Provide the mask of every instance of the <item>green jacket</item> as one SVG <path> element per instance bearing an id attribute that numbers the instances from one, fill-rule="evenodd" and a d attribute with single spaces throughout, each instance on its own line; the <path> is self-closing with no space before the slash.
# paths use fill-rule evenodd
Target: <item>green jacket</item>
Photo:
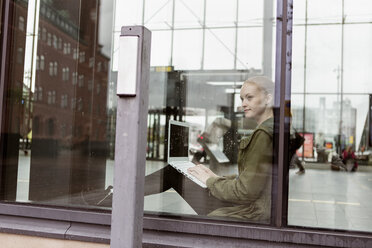
<path id="1" fill-rule="evenodd" d="M 208 216 L 215 216 L 236 218 L 262 222 L 266 223 L 270 222 L 271 208 L 272 167 L 273 133 L 273 118 L 270 118 L 257 127 L 251 135 L 242 139 L 239 146 L 238 163 L 238 167 L 239 175 L 225 177 L 209 178 L 207 181 L 207 186 L 213 196 L 221 200 L 233 203 L 235 206 L 220 208 L 213 211 Z"/>

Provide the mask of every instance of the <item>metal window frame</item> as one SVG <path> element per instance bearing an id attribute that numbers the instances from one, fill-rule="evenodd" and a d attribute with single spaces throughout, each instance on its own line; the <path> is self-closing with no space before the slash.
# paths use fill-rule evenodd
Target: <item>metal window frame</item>
<path id="1" fill-rule="evenodd" d="M 286 227 L 286 204 L 284 195 L 288 189 L 286 174 L 280 174 L 277 181 L 278 190 L 274 199 L 275 207 L 273 226 L 262 226 L 245 223 L 237 223 L 214 220 L 207 220 L 183 217 L 165 217 L 149 215 L 145 215 L 143 219 L 143 241 L 144 247 L 157 247 L 161 245 L 170 247 L 179 246 L 181 241 L 183 247 L 196 247 L 204 242 L 213 243 L 215 247 L 225 247 L 229 244 L 233 243 L 235 247 L 246 247 L 248 242 L 256 247 L 299 247 L 322 246 L 345 247 L 372 247 L 372 234 L 347 231 L 335 231 L 306 228 Z M 104 243 L 110 243 L 110 234 L 111 216 L 111 211 L 68 208 L 15 203 L 0 203 L 0 232 L 39 236 Z M 275 101 L 277 123 L 276 130 L 278 137 L 275 141 L 275 148 L 277 156 L 275 162 L 279 171 L 284 170 L 286 159 L 284 155 L 287 149 L 285 145 L 285 137 L 288 124 L 286 117 L 287 104 L 290 99 L 291 49 L 292 21 L 291 23 L 292 0 L 277 0 L 276 69 L 276 77 Z M 6 64 L 8 57 L 7 48 L 9 23 L 12 14 L 10 0 L 4 0 L 1 9 L 4 22 L 0 49 L 1 61 L 0 72 L 6 71 Z M 0 113 L 2 117 L 3 109 L 5 73 L 0 73 Z M 97 238 L 98 233 L 102 234 Z"/>

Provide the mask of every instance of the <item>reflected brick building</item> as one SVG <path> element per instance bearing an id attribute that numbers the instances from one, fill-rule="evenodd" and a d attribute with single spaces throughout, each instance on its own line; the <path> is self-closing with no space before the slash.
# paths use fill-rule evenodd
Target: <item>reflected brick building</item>
<path id="1" fill-rule="evenodd" d="M 14 5 L 17 15 L 13 17 L 13 54 L 17 61 L 13 61 L 10 66 L 8 92 L 8 121 L 5 133 L 14 138 L 9 138 L 8 142 L 13 141 L 13 145 L 9 146 L 14 152 L 14 166 L 8 166 L 14 169 L 14 177 L 6 176 L 8 180 L 16 183 L 19 139 L 32 135 L 30 167 L 29 200 L 38 201 L 49 201 L 53 199 L 62 199 L 61 202 L 67 203 L 72 201 L 69 196 L 93 189 L 103 189 L 105 184 L 105 161 L 107 150 L 106 140 L 107 110 L 107 93 L 109 58 L 102 53 L 98 40 L 99 1 L 83 0 L 79 2 L 71 0 L 62 1 L 44 0 L 40 1 L 37 44 L 35 58 L 29 58 L 33 54 L 26 51 L 26 37 L 34 34 L 26 34 L 28 2 L 24 0 L 17 0 Z M 35 62 L 35 75 L 31 71 L 24 71 L 26 60 Z M 16 184 L 7 191 L 12 196 L 3 196 L 8 200 L 16 197 Z"/>

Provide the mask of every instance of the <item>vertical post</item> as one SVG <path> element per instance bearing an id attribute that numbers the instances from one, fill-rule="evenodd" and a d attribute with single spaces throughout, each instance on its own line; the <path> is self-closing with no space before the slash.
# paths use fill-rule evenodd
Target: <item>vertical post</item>
<path id="1" fill-rule="evenodd" d="M 146 160 L 146 136 L 148 104 L 148 91 L 151 37 L 151 32 L 143 26 L 130 26 L 121 28 L 117 91 L 118 99 L 115 155 L 114 184 L 111 230 L 111 248 L 136 247 L 142 247 L 142 233 L 144 190 L 145 164 Z"/>
<path id="2" fill-rule="evenodd" d="M 273 7 L 274 3 L 273 0 L 269 0 L 271 1 L 263 1 L 264 8 L 263 17 L 263 71 L 263 75 L 264 75 L 270 78 L 272 77 L 272 62 L 273 32 Z"/>
<path id="3" fill-rule="evenodd" d="M 272 221 L 275 226 L 280 227 L 287 224 L 286 212 L 287 208 L 288 188 L 288 153 L 289 121 L 291 89 L 292 47 L 292 26 L 293 4 L 293 0 L 277 0 L 277 29 L 276 40 L 277 48 L 276 52 L 275 93 L 274 111 L 275 119 L 275 123 L 274 130 L 277 138 L 275 141 L 275 161 L 277 165 L 274 169 L 273 185 L 272 189 L 273 195 L 273 211 Z"/>

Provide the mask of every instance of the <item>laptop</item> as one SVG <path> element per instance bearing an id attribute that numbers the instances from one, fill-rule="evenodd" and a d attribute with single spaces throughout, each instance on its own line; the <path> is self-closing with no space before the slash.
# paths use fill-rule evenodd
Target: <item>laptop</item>
<path id="1" fill-rule="evenodd" d="M 191 125 L 187 123 L 171 120 L 169 121 L 168 136 L 168 155 L 167 159 L 169 164 L 176 169 L 185 176 L 203 188 L 207 188 L 207 186 L 196 178 L 187 172 L 187 169 L 196 165 L 190 161 L 189 156 L 189 137 Z"/>

